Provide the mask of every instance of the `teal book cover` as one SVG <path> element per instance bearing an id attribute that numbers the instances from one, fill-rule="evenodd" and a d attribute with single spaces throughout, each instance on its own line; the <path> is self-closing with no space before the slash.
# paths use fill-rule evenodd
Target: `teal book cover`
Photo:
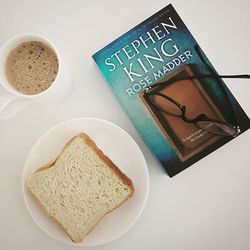
<path id="1" fill-rule="evenodd" d="M 162 167 L 170 177 L 175 175 L 193 164 L 244 132 L 250 127 L 250 120 L 218 74 L 188 29 L 171 4 L 170 4 L 111 43 L 92 56 L 111 90 L 157 160 Z"/>

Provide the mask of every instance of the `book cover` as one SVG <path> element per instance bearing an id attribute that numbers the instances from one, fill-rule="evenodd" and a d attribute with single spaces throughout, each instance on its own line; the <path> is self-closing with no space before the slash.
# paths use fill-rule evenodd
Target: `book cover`
<path id="1" fill-rule="evenodd" d="M 167 174 L 171 177 L 178 173 L 212 152 L 245 131 L 250 128 L 250 120 L 231 93 L 221 78 L 215 77 L 193 77 L 195 76 L 216 74 L 215 70 L 198 44 L 171 4 L 170 4 L 105 47 L 92 56 L 111 90 L 148 146 Z"/>

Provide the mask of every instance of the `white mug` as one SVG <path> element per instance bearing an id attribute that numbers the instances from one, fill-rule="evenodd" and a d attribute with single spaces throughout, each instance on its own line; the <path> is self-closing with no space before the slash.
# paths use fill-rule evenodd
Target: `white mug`
<path id="1" fill-rule="evenodd" d="M 71 89 L 71 85 L 70 76 L 69 72 L 56 48 L 50 41 L 43 37 L 39 35 L 35 34 L 23 34 L 17 36 L 6 42 L 4 46 L 0 50 L 0 83 L 6 91 L 6 93 L 0 93 L 0 119 L 6 119 L 10 118 L 16 114 L 21 110 L 27 105 L 32 102 L 47 103 L 51 103 L 60 101 L 65 96 L 70 93 Z M 5 72 L 5 66 L 6 60 L 10 52 L 15 48 L 21 43 L 29 41 L 36 41 L 41 42 L 48 46 L 56 53 L 58 60 L 58 72 L 56 77 L 54 81 L 49 88 L 42 92 L 37 94 L 31 95 L 27 95 L 20 92 L 13 88 L 11 84 L 8 81 Z"/>

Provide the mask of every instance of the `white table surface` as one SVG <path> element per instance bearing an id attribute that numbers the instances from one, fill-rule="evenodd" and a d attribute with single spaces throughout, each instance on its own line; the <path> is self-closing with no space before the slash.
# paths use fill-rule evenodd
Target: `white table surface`
<path id="1" fill-rule="evenodd" d="M 0 47 L 7 40 L 17 34 L 27 32 L 39 33 L 49 38 L 61 49 L 72 73 L 74 88 L 70 97 L 61 104 L 49 105 L 32 104 L 10 120 L 0 121 L 0 157 L 1 161 L 0 190 L 0 250 L 67 250 L 75 248 L 56 241 L 41 231 L 31 218 L 24 203 L 21 190 L 21 179 L 24 162 L 33 144 L 47 129 L 58 123 L 72 118 L 90 116 L 106 119 L 115 123 L 123 128 L 136 140 L 143 152 L 147 161 L 150 177 L 150 189 L 148 201 L 143 213 L 133 228 L 120 238 L 108 244 L 90 249 L 112 249 L 200 250 L 250 250 L 250 138 L 250 130 L 171 179 L 165 175 L 152 156 L 135 129 L 107 87 L 92 60 L 91 55 L 113 40 L 169 3 L 168 1 L 158 0 L 145 1 L 141 0 L 128 0 L 124 1 L 100 0 L 43 0 L 39 1 L 25 0 L 21 1 L 7 0 L 0 0 Z M 250 73 L 250 60 L 249 51 L 250 37 L 249 0 L 219 0 L 215 1 L 183 0 L 173 0 L 172 3 L 212 62 L 220 73 Z M 246 80 L 226 82 L 248 115 L 250 115 L 250 82 Z"/>

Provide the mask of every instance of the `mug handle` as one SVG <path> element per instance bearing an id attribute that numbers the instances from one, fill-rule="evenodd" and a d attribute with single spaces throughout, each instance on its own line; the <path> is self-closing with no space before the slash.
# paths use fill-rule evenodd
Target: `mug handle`
<path id="1" fill-rule="evenodd" d="M 14 116 L 26 106 L 30 103 L 30 100 L 20 97 L 16 97 L 16 96 L 11 94 L 7 94 L 3 93 L 4 94 L 0 94 L 0 119 L 8 119 Z"/>

